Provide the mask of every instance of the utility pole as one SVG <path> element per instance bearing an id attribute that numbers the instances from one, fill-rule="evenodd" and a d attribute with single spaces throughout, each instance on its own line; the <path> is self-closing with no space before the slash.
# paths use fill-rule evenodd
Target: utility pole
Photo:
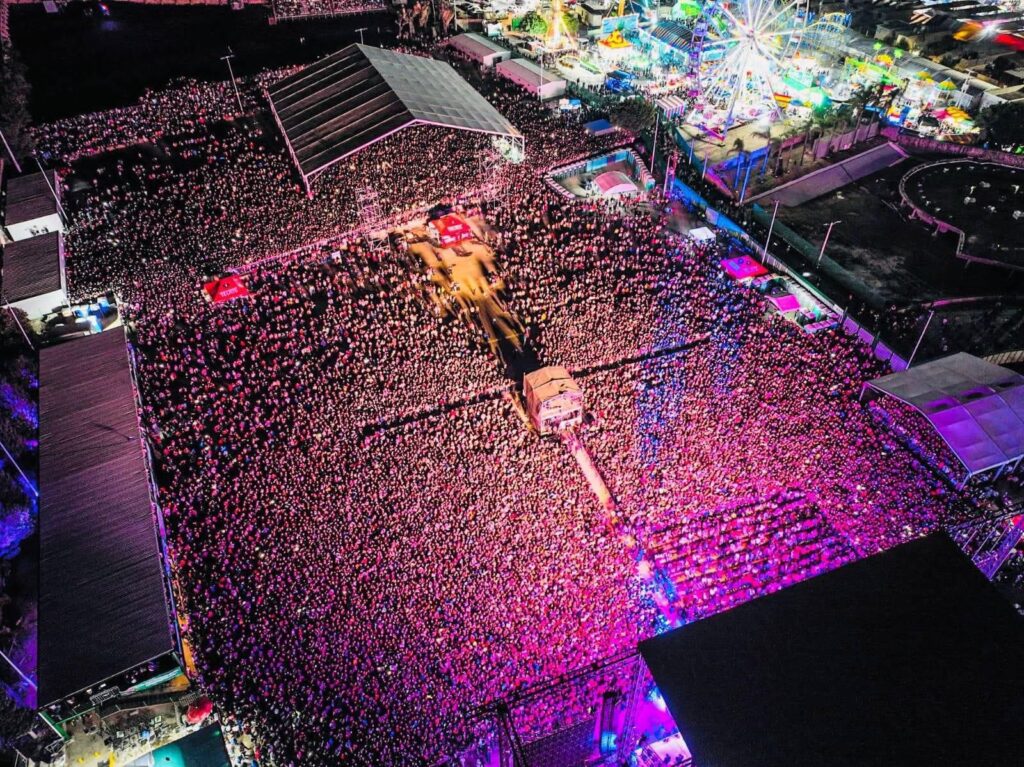
<path id="1" fill-rule="evenodd" d="M 238 89 L 231 61 L 235 56 L 229 46 L 228 50 L 228 54 L 220 58 L 226 62 L 229 70 L 229 74 L 237 101 L 240 113 L 244 113 L 244 110 Z"/>
<path id="2" fill-rule="evenodd" d="M 25 329 L 8 301 L 4 298 L 4 304 L 21 333 L 28 346 L 35 352 L 35 348 L 30 339 Z"/>
<path id="3" fill-rule="evenodd" d="M 912 365 L 917 352 L 925 336 L 929 326 L 935 313 L 934 309 L 931 309 L 925 324 L 919 337 L 908 360 L 907 366 L 908 370 Z"/>
<path id="4" fill-rule="evenodd" d="M 43 167 L 37 155 L 33 157 L 54 199 L 56 207 L 60 216 L 62 222 L 67 226 L 68 219 L 59 199 L 55 188 L 51 182 L 46 170 Z"/>
<path id="5" fill-rule="evenodd" d="M 364 45 L 364 32 L 369 30 L 368 29 L 368 28 L 363 27 L 365 28 L 360 28 L 356 30 L 355 31 L 359 33 L 360 41 L 360 45 Z"/>
<path id="6" fill-rule="evenodd" d="M 769 244 L 777 214 L 780 202 L 777 198 L 774 202 L 774 207 L 769 229 L 765 242 L 762 261 L 767 258 Z"/>
<path id="7" fill-rule="evenodd" d="M 3 443 L 4 442 L 0 442 L 0 448 L 7 457 L 8 460 L 13 464 L 24 481 L 37 499 L 39 496 L 39 492 L 32 483 Z"/>
<path id="8" fill-rule="evenodd" d="M 820 266 L 823 255 L 833 228 L 837 224 L 842 222 L 840 220 L 836 220 L 829 223 L 826 234 L 819 253 L 815 268 L 820 270 Z"/>
<path id="9" fill-rule="evenodd" d="M 22 170 L 6 138 L 0 129 L 0 140 L 2 140 L 8 154 L 18 174 L 21 174 Z"/>

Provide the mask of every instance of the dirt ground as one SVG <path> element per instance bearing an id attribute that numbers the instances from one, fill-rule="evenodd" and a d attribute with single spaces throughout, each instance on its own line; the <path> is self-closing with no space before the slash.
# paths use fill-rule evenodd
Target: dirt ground
<path id="1" fill-rule="evenodd" d="M 860 304 L 884 319 L 897 349 L 908 353 L 923 327 L 927 304 L 948 299 L 978 298 L 968 304 L 953 304 L 939 308 L 919 353 L 934 356 L 963 350 L 982 355 L 1024 347 L 1024 273 L 964 261 L 956 257 L 956 235 L 934 235 L 929 227 L 909 219 L 899 205 L 898 181 L 921 159 L 915 158 L 795 208 L 779 208 L 779 219 L 816 246 L 821 246 L 829 221 L 839 220 L 828 241 L 827 256 L 837 264 L 841 288 L 849 293 L 851 305 Z"/>

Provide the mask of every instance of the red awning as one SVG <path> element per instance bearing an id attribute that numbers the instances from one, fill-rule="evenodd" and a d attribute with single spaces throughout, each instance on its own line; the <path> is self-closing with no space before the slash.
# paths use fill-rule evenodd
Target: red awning
<path id="1" fill-rule="evenodd" d="M 228 275 L 205 284 L 203 289 L 214 303 L 219 303 L 249 296 L 250 292 L 239 275 Z"/>

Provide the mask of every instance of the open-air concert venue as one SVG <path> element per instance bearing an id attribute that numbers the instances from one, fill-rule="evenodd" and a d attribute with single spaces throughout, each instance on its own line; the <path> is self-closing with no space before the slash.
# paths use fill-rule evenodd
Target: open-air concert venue
<path id="1" fill-rule="evenodd" d="M 863 63 L 846 50 L 869 39 L 836 8 L 770 0 L 591 5 L 418 2 L 377 11 L 343 0 L 169 8 L 87 2 L 13 8 L 0 0 L 9 25 L 0 95 L 3 145 L 0 299 L 0 765 L 247 767 L 890 767 L 1015 763 L 1024 748 L 1024 276 L 1008 262 L 1024 203 L 1013 186 L 1019 158 L 989 88 L 932 86 L 902 74 L 903 54 Z M 915 216 L 897 188 L 934 212 L 957 203 L 943 166 L 983 164 L 966 188 L 1011 235 L 971 239 L 970 213 Z M 73 34 L 105 54 L 107 94 L 83 67 L 64 70 L 44 56 Z M 978 124 L 921 131 L 955 106 Z M 186 30 L 196 69 L 163 49 Z M 955 224 L 972 259 L 937 219 Z M 60 102 L 61 81 L 83 89 Z"/>

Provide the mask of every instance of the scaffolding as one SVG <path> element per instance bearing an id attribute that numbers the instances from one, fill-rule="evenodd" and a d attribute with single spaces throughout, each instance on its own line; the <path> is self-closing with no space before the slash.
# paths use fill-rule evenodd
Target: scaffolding
<path id="1" fill-rule="evenodd" d="M 488 740 L 497 744 L 501 767 L 550 767 L 557 755 L 560 767 L 565 767 L 565 758 L 575 765 L 600 763 L 614 756 L 616 760 L 626 759 L 637 748 L 636 712 L 648 678 L 646 667 L 638 653 L 634 651 L 612 656 L 556 678 L 528 687 L 504 699 L 490 702 L 465 712 L 466 725 L 479 736 L 485 731 Z M 587 712 L 573 719 L 566 714 L 559 717 L 550 716 L 563 701 L 581 701 L 574 691 L 587 690 L 591 696 Z M 531 712 L 543 712 L 548 719 L 570 719 L 570 724 L 541 732 L 531 732 L 524 729 L 528 724 L 546 718 L 530 716 Z M 613 747 L 602 737 L 610 723 L 615 734 Z M 582 735 L 586 735 L 585 744 L 588 754 L 581 754 Z"/>
<path id="2" fill-rule="evenodd" d="M 355 194 L 359 225 L 358 230 L 372 248 L 380 245 L 387 238 L 387 221 L 383 213 L 380 202 L 379 194 L 375 188 L 369 185 L 358 187 Z"/>

